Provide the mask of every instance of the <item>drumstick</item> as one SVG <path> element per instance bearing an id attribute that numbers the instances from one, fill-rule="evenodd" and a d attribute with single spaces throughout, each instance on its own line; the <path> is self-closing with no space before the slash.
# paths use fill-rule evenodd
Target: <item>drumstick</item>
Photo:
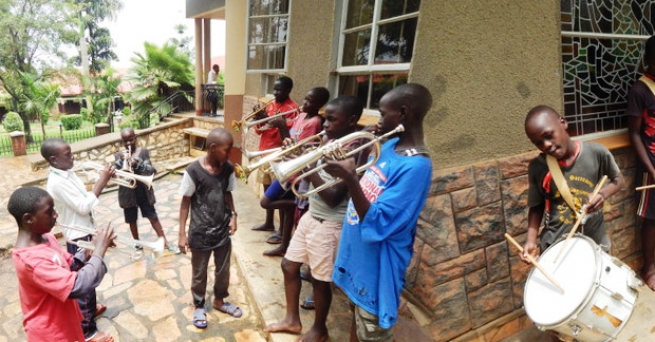
<path id="1" fill-rule="evenodd" d="M 587 213 L 586 206 L 581 212 L 573 227 L 567 236 L 561 248 L 556 256 L 552 262 L 555 263 L 567 245 L 570 239 L 575 233 L 582 220 Z M 604 175 L 593 191 L 591 197 L 592 202 L 598 194 L 602 188 L 608 177 Z"/>
<path id="2" fill-rule="evenodd" d="M 553 284 L 564 294 L 564 288 L 556 281 L 554 279 L 534 258 L 529 253 L 525 253 L 528 260 Z M 509 234 L 505 233 L 504 235 L 508 241 L 509 241 L 518 249 L 520 253 L 524 253 L 524 250 L 517 241 L 512 238 Z"/>
<path id="3" fill-rule="evenodd" d="M 652 185 L 647 185 L 638 187 L 635 189 L 636 191 L 647 190 L 645 189 L 655 188 L 655 184 L 650 184 Z"/>

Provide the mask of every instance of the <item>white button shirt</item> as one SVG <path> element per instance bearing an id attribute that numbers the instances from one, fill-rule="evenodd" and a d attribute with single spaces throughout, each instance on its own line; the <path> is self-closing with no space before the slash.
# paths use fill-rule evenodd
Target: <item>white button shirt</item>
<path id="1" fill-rule="evenodd" d="M 87 191 L 85 185 L 76 175 L 71 169 L 66 171 L 50 167 L 49 172 L 46 189 L 53 198 L 55 207 L 58 214 L 57 222 L 66 226 L 77 226 L 81 227 L 94 228 L 92 216 L 92 208 L 100 202 L 93 192 Z M 89 234 L 75 230 L 62 228 L 62 231 L 68 241 L 83 237 Z"/>

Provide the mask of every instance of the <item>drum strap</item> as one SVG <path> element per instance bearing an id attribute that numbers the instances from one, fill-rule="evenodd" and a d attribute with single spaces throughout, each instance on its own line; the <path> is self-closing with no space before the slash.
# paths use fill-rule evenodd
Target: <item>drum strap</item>
<path id="1" fill-rule="evenodd" d="M 574 213 L 578 216 L 579 214 L 575 206 L 572 194 L 564 177 L 561 169 L 556 158 L 550 155 L 546 155 L 546 161 L 553 180 L 559 190 L 562 197 L 569 206 Z"/>
<path id="2" fill-rule="evenodd" d="M 641 76 L 638 80 L 646 84 L 653 94 L 655 94 L 655 82 L 648 77 L 646 76 Z"/>

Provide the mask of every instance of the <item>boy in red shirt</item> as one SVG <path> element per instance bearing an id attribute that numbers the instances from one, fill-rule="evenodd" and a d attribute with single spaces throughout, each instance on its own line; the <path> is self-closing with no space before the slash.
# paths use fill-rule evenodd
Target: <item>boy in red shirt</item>
<path id="1" fill-rule="evenodd" d="M 259 151 L 262 151 L 283 146 L 283 138 L 289 138 L 288 133 L 292 127 L 298 115 L 298 105 L 288 97 L 293 88 L 293 82 L 291 78 L 286 76 L 282 76 L 277 79 L 274 84 L 273 93 L 275 100 L 266 107 L 265 112 L 257 115 L 254 119 L 258 120 L 281 113 L 289 113 L 284 115 L 284 119 L 279 118 L 270 120 L 265 123 L 255 126 L 255 132 L 260 136 Z M 273 231 L 275 228 L 273 222 L 274 209 L 267 209 L 265 222 L 251 229 L 258 231 Z M 264 171 L 260 168 L 257 181 L 263 185 L 265 191 L 273 180 L 273 175 L 269 172 Z M 286 126 L 283 132 L 287 135 L 282 137 L 279 127 Z M 284 222 L 284 218 L 280 216 L 280 222 Z"/>
<path id="2" fill-rule="evenodd" d="M 16 245 L 11 252 L 19 283 L 19 292 L 23 317 L 23 324 L 28 341 L 85 341 L 80 322 L 82 317 L 76 298 L 98 286 L 107 270 L 103 258 L 107 248 L 115 237 L 110 226 L 99 230 L 95 239 L 93 252 L 81 250 L 74 256 L 62 250 L 51 231 L 57 219 L 53 198 L 44 190 L 36 187 L 22 187 L 13 192 L 9 200 L 7 208 L 10 214 L 16 219 L 19 230 Z M 103 334 L 102 341 L 109 342 L 114 341 L 111 336 Z M 100 340 L 97 335 L 89 340 Z"/>

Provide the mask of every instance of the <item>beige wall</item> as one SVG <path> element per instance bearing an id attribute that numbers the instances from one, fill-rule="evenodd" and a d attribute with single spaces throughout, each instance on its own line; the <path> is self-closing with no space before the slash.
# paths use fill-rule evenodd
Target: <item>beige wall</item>
<path id="1" fill-rule="evenodd" d="M 332 65 L 332 42 L 339 37 L 333 37 L 335 22 L 334 0 L 303 0 L 293 2 L 288 49 L 288 75 L 294 79 L 294 89 L 291 97 L 300 105 L 306 93 L 313 87 L 328 85 L 328 78 Z"/>
<path id="2" fill-rule="evenodd" d="M 510 155 L 534 149 L 524 135 L 523 126 L 524 116 L 531 107 L 544 103 L 558 109 L 562 108 L 559 26 L 559 1 L 503 0 L 482 3 L 478 1 L 462 0 L 458 1 L 422 1 L 421 5 L 417 39 L 410 80 L 426 85 L 434 95 L 435 103 L 425 122 L 427 140 L 437 169 Z"/>

